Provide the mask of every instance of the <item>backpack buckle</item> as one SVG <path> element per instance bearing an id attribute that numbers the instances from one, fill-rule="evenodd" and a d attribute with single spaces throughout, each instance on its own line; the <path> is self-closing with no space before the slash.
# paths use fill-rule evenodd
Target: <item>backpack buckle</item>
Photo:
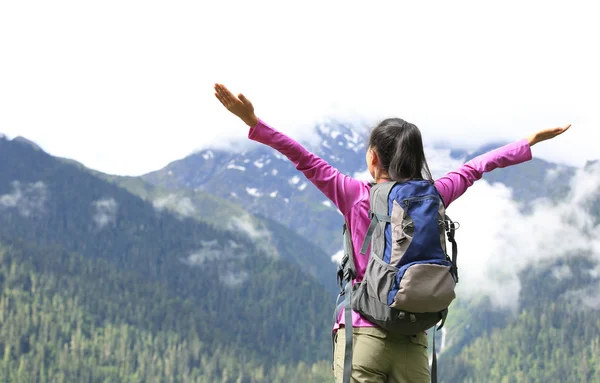
<path id="1" fill-rule="evenodd" d="M 343 286 L 343 284 L 344 270 L 342 266 L 338 266 L 337 275 L 337 282 L 340 288 L 344 287 Z M 343 292 L 343 289 L 342 290 Z"/>
<path id="2" fill-rule="evenodd" d="M 344 272 L 343 276 L 346 281 L 351 282 L 354 278 L 355 280 L 356 275 L 355 275 L 354 271 L 349 268 L 347 268 Z"/>
<path id="3" fill-rule="evenodd" d="M 445 222 L 444 220 L 444 224 L 446 231 L 452 231 L 456 230 L 460 228 L 460 223 L 458 222 L 446 220 Z"/>
<path id="4" fill-rule="evenodd" d="M 343 269 L 346 264 L 347 264 L 349 259 L 349 255 L 348 254 L 344 254 L 343 258 L 342 259 L 340 264 L 340 268 L 342 268 Z"/>

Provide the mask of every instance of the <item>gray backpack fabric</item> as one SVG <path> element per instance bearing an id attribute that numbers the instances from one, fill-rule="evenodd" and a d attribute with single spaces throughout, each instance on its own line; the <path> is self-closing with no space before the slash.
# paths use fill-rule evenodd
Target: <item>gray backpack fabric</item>
<path id="1" fill-rule="evenodd" d="M 371 222 L 360 253 L 365 255 L 370 246 L 369 259 L 363 280 L 352 287 L 352 280 L 356 278 L 356 270 L 353 257 L 354 252 L 347 224 L 344 225 L 344 256 L 338 270 L 338 281 L 342 290 L 337 301 L 343 296 L 345 300 L 335 308 L 334 321 L 344 306 L 345 312 L 346 342 L 344 368 L 344 383 L 349 383 L 352 365 L 352 327 L 351 310 L 355 310 L 371 322 L 390 332 L 411 336 L 426 330 L 441 322 L 437 330 L 442 328 L 448 311 L 448 307 L 455 297 L 455 286 L 458 282 L 457 247 L 453 233 L 459 226 L 446 215 L 443 201 L 432 183 L 423 179 L 401 183 L 389 182 L 373 184 L 370 192 Z M 435 334 L 434 330 L 432 382 L 437 382 L 437 359 L 435 351 Z M 452 245 L 452 260 L 446 253 L 446 236 Z"/>

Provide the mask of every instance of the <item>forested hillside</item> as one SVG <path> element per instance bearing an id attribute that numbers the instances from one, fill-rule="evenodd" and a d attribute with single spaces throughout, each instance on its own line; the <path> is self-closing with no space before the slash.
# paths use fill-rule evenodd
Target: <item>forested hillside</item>
<path id="1" fill-rule="evenodd" d="M 84 381 L 119 381 L 153 373 L 147 368 L 164 368 L 163 374 L 178 382 L 186 374 L 209 381 L 228 372 L 226 381 L 270 381 L 268 377 L 251 379 L 251 375 L 262 368 L 265 376 L 274 376 L 301 363 L 309 365 L 329 358 L 331 294 L 302 269 L 280 257 L 266 252 L 244 233 L 224 230 L 193 219 L 181 217 L 160 209 L 121 188 L 79 167 L 54 158 L 22 141 L 1 139 L 0 144 L 0 241 L 3 247 L 2 276 L 2 333 L 1 342 L 7 374 L 18 374 L 19 370 L 33 372 L 22 363 L 37 364 L 38 374 L 55 372 L 53 382 L 61 374 L 86 377 Z M 94 353 L 117 339 L 124 352 L 103 351 L 103 361 L 95 359 Z M 170 348 L 180 356 L 187 352 L 191 357 L 176 358 L 181 368 L 168 365 L 165 353 Z M 72 342 L 82 347 L 77 364 L 66 363 L 64 358 L 74 358 Z M 136 360 L 147 354 L 146 364 Z"/>

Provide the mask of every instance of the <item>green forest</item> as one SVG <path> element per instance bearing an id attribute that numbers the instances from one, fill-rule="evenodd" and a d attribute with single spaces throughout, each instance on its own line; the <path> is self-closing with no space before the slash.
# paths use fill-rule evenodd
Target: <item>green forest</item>
<path id="1" fill-rule="evenodd" d="M 0 380 L 8 382 L 305 382 L 329 382 L 331 375 L 330 365 L 326 362 L 269 363 L 244 349 L 220 344 L 218 332 L 209 337 L 198 331 L 198 324 L 205 316 L 192 308 L 190 302 L 168 297 L 163 286 L 122 271 L 105 262 L 85 260 L 80 256 L 49 248 L 43 249 L 25 245 L 19 250 L 12 246 L 0 248 L 0 280 L 2 291 L 0 298 Z M 264 339 L 270 344 L 285 343 L 285 339 Z M 227 331 L 227 325 L 212 331 Z"/>

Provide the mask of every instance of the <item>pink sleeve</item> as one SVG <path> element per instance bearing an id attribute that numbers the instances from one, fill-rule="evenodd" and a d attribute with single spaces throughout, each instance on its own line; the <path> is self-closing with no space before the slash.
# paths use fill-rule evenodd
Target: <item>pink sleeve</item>
<path id="1" fill-rule="evenodd" d="M 319 157 L 305 149 L 303 146 L 291 138 L 269 126 L 260 119 L 258 124 L 250 130 L 248 137 L 253 140 L 267 145 L 283 154 L 293 163 L 297 170 L 301 171 L 309 181 L 313 183 L 322 193 L 334 203 L 341 213 L 345 215 L 358 200 L 363 186 L 362 182 L 343 174 L 335 168 Z"/>
<path id="2" fill-rule="evenodd" d="M 532 156 L 530 146 L 526 138 L 485 153 L 471 160 L 455 171 L 450 172 L 441 178 L 435 181 L 435 186 L 442 198 L 446 207 L 458 198 L 476 181 L 480 179 L 484 173 L 489 172 L 497 168 L 502 168 L 514 165 L 531 160 Z"/>

